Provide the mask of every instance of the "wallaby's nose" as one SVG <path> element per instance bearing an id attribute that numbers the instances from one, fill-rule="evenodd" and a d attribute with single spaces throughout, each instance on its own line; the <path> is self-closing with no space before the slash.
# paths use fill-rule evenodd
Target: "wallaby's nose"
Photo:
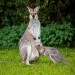
<path id="1" fill-rule="evenodd" d="M 33 15 L 33 20 L 35 16 L 36 15 Z"/>
<path id="2" fill-rule="evenodd" d="M 36 14 L 34 12 L 32 16 L 33 16 L 33 20 L 34 19 Z"/>

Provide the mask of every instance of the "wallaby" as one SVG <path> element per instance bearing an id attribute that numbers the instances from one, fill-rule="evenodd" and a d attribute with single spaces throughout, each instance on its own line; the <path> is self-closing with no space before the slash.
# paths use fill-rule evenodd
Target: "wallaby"
<path id="1" fill-rule="evenodd" d="M 57 62 L 61 62 L 68 63 L 66 61 L 58 49 L 51 47 L 38 46 L 36 47 L 40 54 L 42 54 L 46 56 L 49 56 L 51 60 L 55 63 Z"/>
<path id="2" fill-rule="evenodd" d="M 38 19 L 38 15 L 37 15 L 39 8 L 39 6 L 33 9 L 29 7 L 27 7 L 29 11 L 30 15 L 29 16 L 29 20 L 30 18 L 29 24 L 26 30 L 21 38 L 19 42 L 19 46 L 20 54 L 24 63 L 27 63 L 25 64 L 30 65 L 29 61 L 36 60 L 39 58 L 39 53 L 37 49 L 36 48 L 36 44 L 37 46 L 40 42 L 40 21 Z"/>

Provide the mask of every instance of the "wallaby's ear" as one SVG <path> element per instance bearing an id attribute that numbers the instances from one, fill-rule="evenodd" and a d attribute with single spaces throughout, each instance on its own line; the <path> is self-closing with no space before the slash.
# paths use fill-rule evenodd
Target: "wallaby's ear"
<path id="1" fill-rule="evenodd" d="M 29 12 L 33 9 L 29 7 L 28 7 L 27 7 Z"/>
<path id="2" fill-rule="evenodd" d="M 33 10 L 36 10 L 38 12 L 40 8 L 40 6 L 38 6 Z"/>

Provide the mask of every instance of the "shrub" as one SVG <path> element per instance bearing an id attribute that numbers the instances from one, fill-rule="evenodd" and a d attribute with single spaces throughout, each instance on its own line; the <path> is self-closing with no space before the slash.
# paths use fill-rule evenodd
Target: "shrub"
<path id="1" fill-rule="evenodd" d="M 72 20 L 72 16 L 75 16 L 75 14 L 73 13 L 75 13 L 73 9 L 70 8 L 73 8 L 75 6 L 71 7 L 73 1 L 74 4 L 73 0 L 72 2 L 69 0 L 63 0 L 65 1 L 61 0 L 0 0 L 0 28 L 3 28 L 5 26 L 10 25 L 10 26 L 14 24 L 21 24 L 23 22 L 28 22 L 27 18 L 28 20 L 28 11 L 26 6 L 29 6 L 33 8 L 39 5 L 40 5 L 41 9 L 40 7 L 39 17 L 41 21 L 42 24 L 43 22 L 43 26 L 45 24 L 46 25 L 48 23 L 57 22 L 60 21 L 58 22 L 63 22 L 65 20 L 69 19 L 71 21 Z M 71 9 L 72 10 L 68 10 L 70 9 Z"/>
<path id="2" fill-rule="evenodd" d="M 73 34 L 73 28 L 71 28 L 71 23 L 65 22 L 62 24 L 50 24 L 45 27 L 42 27 L 41 36 L 43 44 L 43 45 L 52 46 L 70 46 L 72 40 Z M 18 44 L 19 40 L 23 34 L 28 24 L 24 23 L 22 23 L 22 24 L 18 26 L 19 25 L 14 25 L 10 27 L 10 26 L 5 27 L 1 29 L 0 30 L 0 48 L 13 48 L 18 47 Z"/>
<path id="3" fill-rule="evenodd" d="M 11 48 L 9 47 L 13 48 L 18 46 L 18 42 L 19 40 L 26 28 L 27 24 L 24 23 L 19 26 L 17 26 L 13 25 L 12 27 L 8 26 L 1 29 L 0 32 L 0 48 Z"/>
<path id="4" fill-rule="evenodd" d="M 72 41 L 73 33 L 73 28 L 71 28 L 71 23 L 65 22 L 62 24 L 52 24 L 45 26 L 47 27 L 42 27 L 42 41 L 44 45 L 53 46 L 70 46 L 70 42 Z"/>

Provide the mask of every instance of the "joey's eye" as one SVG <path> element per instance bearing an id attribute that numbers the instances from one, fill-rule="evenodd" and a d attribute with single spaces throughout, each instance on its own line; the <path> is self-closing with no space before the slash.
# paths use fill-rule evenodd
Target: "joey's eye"
<path id="1" fill-rule="evenodd" d="M 40 39 L 40 37 L 37 38 Z"/>
<path id="2" fill-rule="evenodd" d="M 36 40 L 36 38 L 32 38 L 35 40 Z"/>

